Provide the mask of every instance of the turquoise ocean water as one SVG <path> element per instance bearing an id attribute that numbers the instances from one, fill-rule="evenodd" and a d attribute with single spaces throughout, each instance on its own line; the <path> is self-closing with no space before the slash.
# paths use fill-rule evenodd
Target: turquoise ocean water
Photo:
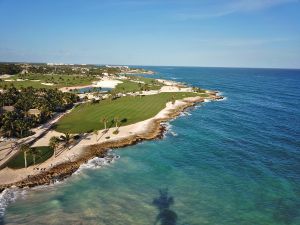
<path id="1" fill-rule="evenodd" d="M 163 139 L 145 142 L 112 152 L 121 157 L 109 165 L 93 168 L 100 160 L 95 159 L 67 180 L 54 185 L 26 190 L 9 190 L 2 194 L 0 203 L 1 223 L 6 224 L 92 224 L 115 225 L 151 224 L 174 225 L 218 224 L 231 225 L 300 225 L 300 70 L 207 68 L 169 67 L 150 67 L 159 72 L 158 77 L 185 82 L 192 85 L 221 91 L 227 100 L 206 103 L 196 106 L 168 124 L 169 130 Z"/>

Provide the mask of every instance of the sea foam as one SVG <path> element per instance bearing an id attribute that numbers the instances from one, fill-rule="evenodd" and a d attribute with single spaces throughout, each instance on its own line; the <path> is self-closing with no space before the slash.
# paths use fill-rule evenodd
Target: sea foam
<path id="1" fill-rule="evenodd" d="M 17 188 L 7 188 L 9 189 L 5 189 L 1 194 L 0 192 L 0 221 L 1 223 L 1 219 L 4 217 L 5 211 L 8 205 L 16 201 L 17 198 L 25 196 L 26 190 Z"/>
<path id="2" fill-rule="evenodd" d="M 78 170 L 74 173 L 75 175 L 79 173 L 84 170 L 88 169 L 92 169 L 101 168 L 110 164 L 114 162 L 115 160 L 120 158 L 120 156 L 115 154 L 112 150 L 109 150 L 108 154 L 103 158 L 97 157 L 95 157 L 87 161 L 89 162 L 86 163 L 81 165 Z"/>

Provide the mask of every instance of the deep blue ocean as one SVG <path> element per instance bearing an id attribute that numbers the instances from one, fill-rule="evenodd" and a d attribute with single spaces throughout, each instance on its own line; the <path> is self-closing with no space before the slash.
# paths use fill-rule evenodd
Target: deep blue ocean
<path id="1" fill-rule="evenodd" d="M 113 163 L 99 168 L 84 168 L 66 180 L 51 186 L 18 191 L 11 191 L 2 196 L 2 206 L 7 205 L 2 219 L 4 224 L 70 224 L 139 225 L 153 224 L 172 225 L 300 225 L 300 70 L 267 69 L 165 67 L 147 67 L 158 72 L 154 77 L 171 79 L 207 89 L 218 90 L 227 98 L 222 101 L 204 103 L 188 110 L 181 116 L 169 122 L 169 130 L 163 139 L 144 142 L 139 144 L 113 151 L 121 157 Z"/>

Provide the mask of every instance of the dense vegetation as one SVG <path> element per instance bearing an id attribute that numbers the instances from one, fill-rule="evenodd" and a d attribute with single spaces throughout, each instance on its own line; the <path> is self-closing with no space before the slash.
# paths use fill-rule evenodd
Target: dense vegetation
<path id="1" fill-rule="evenodd" d="M 91 132 L 95 130 L 99 130 L 105 128 L 105 123 L 101 122 L 105 117 L 107 122 L 107 127 L 115 126 L 115 118 L 118 117 L 119 124 L 123 126 L 145 120 L 155 116 L 158 112 L 164 108 L 167 102 L 174 100 L 192 96 L 203 95 L 205 94 L 192 93 L 188 92 L 187 93 L 179 92 L 177 93 L 163 93 L 154 95 L 130 97 L 124 97 L 113 100 L 104 100 L 97 103 L 88 103 L 77 106 L 72 112 L 64 116 L 57 124 L 56 130 L 65 133 L 80 133 Z"/>
<path id="2" fill-rule="evenodd" d="M 18 74 L 22 72 L 25 74 L 25 73 L 34 74 L 50 74 L 73 75 L 100 75 L 103 73 L 114 74 L 122 72 L 122 68 L 112 67 L 101 66 L 89 65 L 50 65 L 39 63 L 41 64 L 32 64 L 10 63 L 0 63 L 0 75 L 7 74 L 11 75 Z"/>
<path id="3" fill-rule="evenodd" d="M 5 63 L 0 63 L 0 75 L 8 74 L 12 75 L 20 73 L 22 70 L 22 69 L 20 65 Z"/>
<path id="4" fill-rule="evenodd" d="M 113 74 L 121 72 L 122 71 L 118 68 L 109 68 L 104 66 L 84 65 L 52 65 L 40 64 L 36 64 L 26 68 L 26 69 L 28 73 L 49 74 L 71 75 L 76 75 L 80 74 L 89 75 L 101 75 L 102 73 L 106 73 Z"/>
<path id="5" fill-rule="evenodd" d="M 35 89 L 31 87 L 23 88 L 19 90 L 14 87 L 10 87 L 2 93 L 0 93 L 0 107 L 1 105 L 0 122 L 1 132 L 3 136 L 10 137 L 24 137 L 30 135 L 30 129 L 36 126 L 45 122 L 53 116 L 55 112 L 62 112 L 72 107 L 75 102 L 78 101 L 78 97 L 74 94 L 70 93 L 64 93 L 55 89 Z M 33 115 L 29 113 L 30 109 L 34 109 L 36 113 Z"/>
<path id="6" fill-rule="evenodd" d="M 76 75 L 71 76 L 69 75 L 59 75 L 53 74 L 55 75 L 33 74 L 21 74 L 13 76 L 9 79 L 14 81 L 2 81 L 0 78 L 0 87 L 2 88 L 6 88 L 12 86 L 16 87 L 17 88 L 26 87 L 43 88 L 52 88 L 52 89 L 56 88 L 73 86 L 84 85 L 90 85 L 93 81 L 97 80 L 94 76 L 90 76 Z M 46 85 L 42 83 L 50 83 L 54 85 Z"/>

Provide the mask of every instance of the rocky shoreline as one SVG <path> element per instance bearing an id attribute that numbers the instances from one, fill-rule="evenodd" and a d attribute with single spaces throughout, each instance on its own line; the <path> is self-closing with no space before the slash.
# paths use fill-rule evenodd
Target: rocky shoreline
<path id="1" fill-rule="evenodd" d="M 87 161 L 95 157 L 99 157 L 102 158 L 106 156 L 109 149 L 113 149 L 120 148 L 127 146 L 133 145 L 142 141 L 147 140 L 151 140 L 155 139 L 162 138 L 166 130 L 166 128 L 162 123 L 174 118 L 178 116 L 182 112 L 188 108 L 191 107 L 200 102 L 204 102 L 204 99 L 198 98 L 197 100 L 191 101 L 185 101 L 184 105 L 176 108 L 169 113 L 166 118 L 162 119 L 156 119 L 152 121 L 152 122 L 142 134 L 129 136 L 116 141 L 109 141 L 104 143 L 92 145 L 87 147 L 83 153 L 73 161 L 65 162 L 39 174 L 30 176 L 23 180 L 18 182 L 2 185 L 0 185 L 0 192 L 10 187 L 17 187 L 21 188 L 32 187 L 42 185 L 48 185 L 53 183 L 57 181 L 61 181 L 72 175 L 73 173 L 77 171 L 82 164 L 87 163 Z M 213 92 L 209 97 L 210 100 L 219 100 L 224 98 L 218 95 L 218 92 Z"/>

